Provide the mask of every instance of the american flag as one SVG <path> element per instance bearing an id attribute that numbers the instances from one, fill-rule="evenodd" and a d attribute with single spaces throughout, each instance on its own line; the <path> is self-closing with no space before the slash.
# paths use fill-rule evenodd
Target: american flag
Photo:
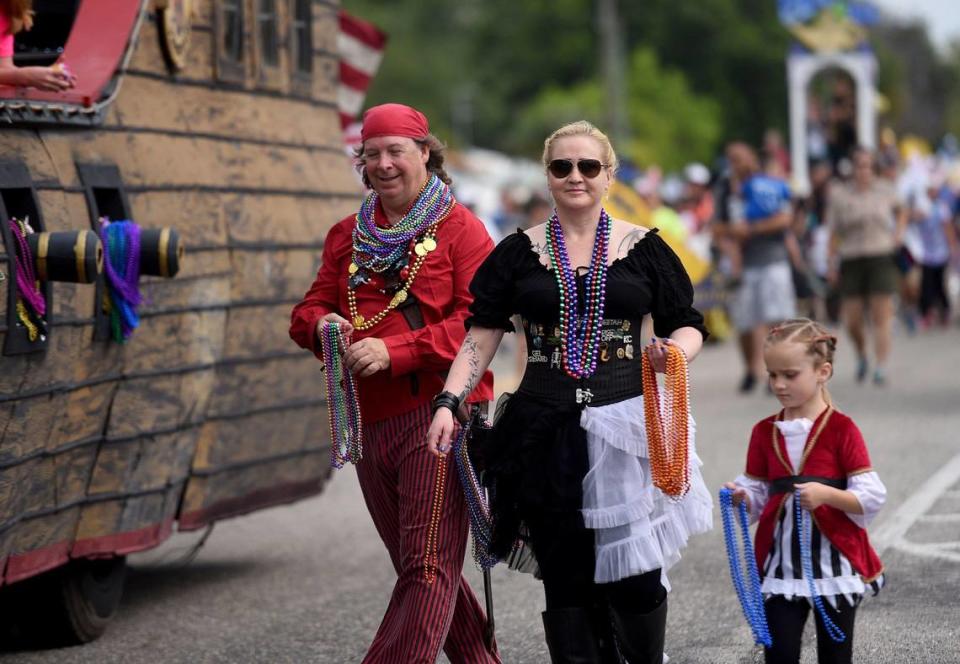
<path id="1" fill-rule="evenodd" d="M 341 9 L 339 16 L 340 31 L 338 37 L 338 47 L 340 55 L 340 84 L 338 92 L 338 106 L 345 144 L 349 146 L 360 144 L 360 124 L 358 120 L 369 84 L 379 67 L 388 36 L 374 25 L 349 14 Z"/>

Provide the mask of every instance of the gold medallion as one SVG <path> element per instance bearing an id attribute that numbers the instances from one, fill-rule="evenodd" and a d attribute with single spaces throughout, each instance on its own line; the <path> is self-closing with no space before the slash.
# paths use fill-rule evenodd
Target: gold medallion
<path id="1" fill-rule="evenodd" d="M 400 289 L 394 296 L 391 301 L 391 306 L 395 307 L 406 300 L 408 295 L 407 291 L 404 289 Z"/>
<path id="2" fill-rule="evenodd" d="M 353 317 L 353 323 L 355 327 L 362 327 L 365 321 L 364 315 L 358 314 Z"/>
<path id="3" fill-rule="evenodd" d="M 423 245 L 427 252 L 431 252 L 435 250 L 437 246 L 436 240 L 432 237 L 427 237 L 422 241 L 422 245 Z"/>
<path id="4" fill-rule="evenodd" d="M 416 255 L 421 257 L 425 256 L 428 252 L 426 248 L 422 242 L 416 244 L 414 248 Z"/>
<path id="5" fill-rule="evenodd" d="M 356 263 L 352 262 L 351 262 L 348 268 L 348 273 L 352 275 L 356 273 L 359 269 L 358 265 Z"/>

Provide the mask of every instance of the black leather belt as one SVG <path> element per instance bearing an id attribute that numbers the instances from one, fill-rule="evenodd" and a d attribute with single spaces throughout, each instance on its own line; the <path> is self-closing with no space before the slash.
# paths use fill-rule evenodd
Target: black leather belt
<path id="1" fill-rule="evenodd" d="M 792 492 L 795 490 L 795 484 L 810 482 L 816 482 L 842 490 L 846 489 L 847 483 L 846 479 L 837 479 L 817 476 L 797 475 L 778 478 L 772 481 L 770 489 L 771 495 Z"/>

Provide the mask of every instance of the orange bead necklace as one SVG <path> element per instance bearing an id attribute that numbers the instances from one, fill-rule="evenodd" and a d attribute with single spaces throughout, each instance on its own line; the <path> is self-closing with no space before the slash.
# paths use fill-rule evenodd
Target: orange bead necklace
<path id="1" fill-rule="evenodd" d="M 429 525 L 427 530 L 424 551 L 424 579 L 429 586 L 435 582 L 439 566 L 438 548 L 439 544 L 439 530 L 444 504 L 444 492 L 446 480 L 446 457 L 439 457 L 437 461 L 434 492 Z"/>
<path id="2" fill-rule="evenodd" d="M 686 355 L 678 346 L 666 346 L 667 355 L 664 390 L 665 394 L 662 404 L 656 374 L 645 352 L 641 358 L 645 419 L 648 442 L 648 450 L 653 484 L 665 494 L 675 499 L 681 499 L 690 488 L 688 427 L 689 415 L 689 376 Z M 663 413 L 662 405 L 667 407 Z"/>

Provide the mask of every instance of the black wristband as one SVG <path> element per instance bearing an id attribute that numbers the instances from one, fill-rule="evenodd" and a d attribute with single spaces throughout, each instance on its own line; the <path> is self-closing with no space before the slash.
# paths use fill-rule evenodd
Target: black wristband
<path id="1" fill-rule="evenodd" d="M 448 391 L 442 391 L 433 398 L 431 402 L 431 411 L 433 415 L 441 408 L 448 408 L 455 416 L 460 406 L 460 399 L 455 395 Z"/>

